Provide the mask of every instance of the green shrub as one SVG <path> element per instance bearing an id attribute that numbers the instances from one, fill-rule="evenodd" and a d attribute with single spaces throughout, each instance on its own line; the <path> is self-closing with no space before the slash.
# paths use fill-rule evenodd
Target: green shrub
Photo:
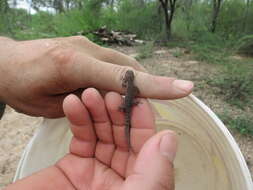
<path id="1" fill-rule="evenodd" d="M 253 118 L 250 118 L 246 116 L 242 115 L 243 116 L 238 116 L 234 119 L 227 113 L 226 112 L 219 115 L 219 116 L 224 123 L 226 125 L 230 128 L 232 129 L 236 129 L 238 131 L 242 134 L 253 135 Z"/>
<path id="2" fill-rule="evenodd" d="M 162 30 L 161 25 L 163 22 L 163 16 L 158 15 L 158 6 L 157 2 L 151 2 L 147 3 L 143 6 L 138 5 L 138 1 L 132 0 L 125 0 L 120 3 L 118 9 L 117 13 L 118 12 L 117 16 L 118 20 L 117 24 L 118 24 L 117 28 L 123 30 L 130 31 L 135 33 L 139 36 L 143 38 L 150 39 L 154 39 L 158 36 L 159 36 Z"/>
<path id="3" fill-rule="evenodd" d="M 233 63 L 225 65 L 225 68 L 221 74 L 216 76 L 208 81 L 209 84 L 220 88 L 220 93 L 224 94 L 225 96 L 226 101 L 231 104 L 236 105 L 242 108 L 247 104 L 248 104 L 252 101 L 253 93 L 253 76 L 252 67 L 253 66 L 240 63 Z"/>
<path id="4" fill-rule="evenodd" d="M 15 37 L 15 34 L 20 31 L 25 30 L 28 28 L 28 24 L 29 24 L 31 17 L 27 12 L 26 10 L 22 9 L 9 9 L 8 12 L 1 15 L 1 12 L 0 15 L 0 35 L 5 35 L 16 38 Z"/>
<path id="5" fill-rule="evenodd" d="M 237 52 L 244 54 L 253 56 L 253 35 L 247 35 L 239 39 L 238 44 L 237 42 L 236 48 Z"/>
<path id="6" fill-rule="evenodd" d="M 139 60 L 152 57 L 153 53 L 154 46 L 154 42 L 148 42 L 143 45 L 139 46 L 138 51 L 137 61 L 138 60 Z"/>
<path id="7" fill-rule="evenodd" d="M 17 30 L 16 31 L 14 36 L 16 39 L 23 40 L 27 40 L 39 38 L 46 38 L 55 37 L 57 36 L 55 33 L 53 21 L 54 15 L 47 12 L 42 11 L 30 16 L 29 22 L 27 23 L 25 28 Z"/>
<path id="8" fill-rule="evenodd" d="M 196 59 L 200 61 L 203 61 L 207 63 L 216 64 L 225 64 L 229 62 L 229 56 L 233 55 L 235 51 L 234 47 L 235 47 L 237 42 L 236 38 L 232 38 L 229 40 L 224 38 L 218 34 L 214 34 L 209 32 L 203 33 L 199 32 L 201 33 L 197 33 L 193 34 L 192 38 L 193 42 L 188 44 L 188 48 L 193 52 Z"/>
<path id="9" fill-rule="evenodd" d="M 68 12 L 55 15 L 55 16 L 53 20 L 55 33 L 58 35 L 56 36 L 68 36 L 76 34 L 78 32 L 91 29 L 91 28 L 94 24 L 95 23 L 89 23 L 90 21 L 91 14 L 90 16 L 89 14 L 91 13 L 85 13 L 81 10 L 72 10 Z M 85 18 L 86 15 L 86 20 Z M 90 24 L 89 26 L 88 23 Z"/>

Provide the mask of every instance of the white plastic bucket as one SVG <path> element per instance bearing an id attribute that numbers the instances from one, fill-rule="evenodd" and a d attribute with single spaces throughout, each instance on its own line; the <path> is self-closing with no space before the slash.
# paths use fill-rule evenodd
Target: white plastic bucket
<path id="1" fill-rule="evenodd" d="M 227 129 L 215 114 L 202 102 L 191 94 L 189 97 L 178 100 L 169 101 L 155 100 L 150 101 L 154 106 L 156 114 L 156 123 L 159 129 L 171 129 L 177 132 L 179 139 L 179 147 L 175 163 L 175 174 L 176 190 L 194 189 L 195 190 L 252 190 L 253 188 L 251 177 L 245 161 L 241 152 L 235 141 Z M 26 148 L 19 164 L 14 180 L 22 178 L 53 164 L 68 152 L 68 148 L 72 135 L 68 127 L 68 121 L 65 118 L 61 119 L 45 119 Z"/>

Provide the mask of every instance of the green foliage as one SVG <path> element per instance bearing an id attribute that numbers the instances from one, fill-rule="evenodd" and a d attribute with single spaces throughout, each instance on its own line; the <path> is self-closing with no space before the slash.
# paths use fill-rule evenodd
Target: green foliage
<path id="1" fill-rule="evenodd" d="M 175 49 L 172 53 L 173 56 L 178 58 L 183 56 L 183 54 L 182 50 L 178 49 L 180 48 L 175 48 Z"/>
<path id="2" fill-rule="evenodd" d="M 253 92 L 253 78 L 252 65 L 248 65 L 240 63 L 229 63 L 231 64 L 227 64 L 220 75 L 216 76 L 208 81 L 209 84 L 220 88 L 220 93 L 224 94 L 227 102 L 231 104 L 236 105 L 242 108 L 247 104 L 249 104 L 252 102 Z"/>
<path id="3" fill-rule="evenodd" d="M 94 22 L 90 22 L 92 21 L 89 19 L 91 17 L 89 12 L 84 13 L 84 11 L 76 10 L 71 10 L 71 11 L 64 13 L 58 14 L 54 17 L 53 21 L 54 25 L 54 29 L 57 36 L 67 36 L 74 35 L 78 32 L 91 29 L 92 26 L 94 26 Z M 85 15 L 87 19 L 83 19 L 85 18 Z M 89 26 L 88 24 L 89 22 Z"/>
<path id="4" fill-rule="evenodd" d="M 80 31 L 88 31 L 105 25 L 109 28 L 115 30 L 125 30 L 135 33 L 140 37 L 149 40 L 162 41 L 164 37 L 164 16 L 159 1 L 116 0 L 113 8 L 110 4 L 111 1 L 105 0 L 73 0 L 63 1 L 64 11 L 62 12 L 59 10 L 52 14 L 45 12 L 38 12 L 34 15 L 30 15 L 24 10 L 8 8 L 8 1 L 4 0 L 0 3 L 6 2 L 0 10 L 0 34 L 10 36 L 19 39 L 31 39 L 44 37 L 67 36 L 73 35 Z M 212 56 L 214 48 L 223 47 L 224 41 L 227 46 L 229 41 L 233 42 L 241 38 L 246 34 L 252 34 L 253 28 L 253 3 L 252 0 L 248 8 L 245 1 L 237 0 L 224 1 L 219 17 L 217 27 L 217 32 L 215 37 L 211 36 L 208 31 L 210 24 L 212 13 L 212 4 L 208 1 L 194 1 L 180 0 L 178 4 L 173 23 L 172 40 L 177 39 L 195 41 L 196 43 L 191 48 L 194 52 L 198 52 L 200 60 L 207 60 L 207 62 L 217 63 L 217 57 L 223 57 L 227 50 L 221 52 L 217 55 L 208 57 L 209 51 Z M 31 2 L 39 10 L 41 5 L 56 6 L 50 1 L 49 5 L 47 1 L 35 0 Z M 216 43 L 215 45 L 211 42 L 213 39 Z M 245 49 L 252 48 L 250 46 Z"/>
<path id="5" fill-rule="evenodd" d="M 126 0 L 121 2 L 118 8 L 118 14 L 117 16 L 118 20 L 118 24 L 117 28 L 123 30 L 125 30 L 133 32 L 137 34 L 143 38 L 148 38 L 152 37 L 153 39 L 158 35 L 161 33 L 161 23 L 163 22 L 162 17 L 158 15 L 158 11 L 157 2 L 150 2 L 145 4 L 145 6 L 140 6 L 137 1 L 131 0 Z"/>
<path id="6" fill-rule="evenodd" d="M 231 36 L 235 36 L 239 35 L 238 32 L 243 30 L 244 16 L 245 2 L 236 0 L 232 0 L 228 1 L 224 1 L 223 5 L 222 6 L 222 10 L 220 13 L 219 17 L 219 21 L 217 29 L 217 33 L 218 32 L 224 36 L 226 38 L 231 38 Z"/>
<path id="7" fill-rule="evenodd" d="M 232 54 L 232 50 L 229 48 L 232 42 L 228 41 L 226 41 L 219 36 L 219 35 L 207 32 L 204 34 L 194 35 L 192 39 L 194 40 L 192 44 L 188 44 L 188 48 L 194 53 L 196 59 L 200 61 L 203 61 L 207 63 L 216 64 L 223 64 L 227 62 L 228 60 L 228 56 Z"/>
<path id="8" fill-rule="evenodd" d="M 253 35 L 247 35 L 238 40 L 238 42 L 235 48 L 236 48 L 237 52 L 244 54 L 253 56 Z"/>
<path id="9" fill-rule="evenodd" d="M 24 40 L 34 39 L 39 38 L 43 38 L 56 37 L 55 31 L 54 30 L 54 26 L 52 21 L 54 17 L 53 15 L 47 12 L 38 12 L 37 14 L 30 16 L 29 21 L 30 22 L 24 23 L 23 22 L 24 27 L 21 29 L 16 29 L 13 36 L 15 39 Z"/>
<path id="10" fill-rule="evenodd" d="M 8 9 L 8 12 L 4 13 L 1 17 L 1 13 L 0 16 L 0 34 L 3 35 L 14 36 L 16 31 L 18 30 L 22 30 L 26 28 L 30 20 L 30 16 L 25 9 Z"/>
<path id="11" fill-rule="evenodd" d="M 106 8 L 101 10 L 101 18 L 100 18 L 102 25 L 108 26 L 106 27 L 109 29 L 114 29 L 114 30 L 119 28 L 120 21 L 119 21 L 118 17 L 118 13 L 114 10 L 111 8 Z"/>
<path id="12" fill-rule="evenodd" d="M 186 6 L 185 4 L 181 4 L 179 9 L 176 12 L 175 19 L 173 22 L 173 38 L 177 37 L 185 39 L 190 39 L 200 33 L 206 33 L 208 30 L 210 24 L 210 20 L 211 6 L 209 5 L 205 2 L 201 3 L 197 3 L 193 4 L 190 6 Z"/>
<path id="13" fill-rule="evenodd" d="M 223 113 L 219 115 L 219 116 L 224 123 L 224 124 L 233 129 L 234 129 L 238 130 L 241 134 L 248 135 L 253 135 L 253 118 L 251 117 L 252 118 L 243 115 L 239 116 L 238 116 L 234 119 L 226 112 Z"/>
<path id="14" fill-rule="evenodd" d="M 138 60 L 144 59 L 152 57 L 154 48 L 154 42 L 148 42 L 143 45 L 139 46 L 138 50 L 138 54 L 137 59 Z"/>

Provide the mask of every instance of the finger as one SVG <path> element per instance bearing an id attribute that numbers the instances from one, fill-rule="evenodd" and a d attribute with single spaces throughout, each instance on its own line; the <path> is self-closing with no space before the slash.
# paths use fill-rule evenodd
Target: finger
<path id="1" fill-rule="evenodd" d="M 91 119 L 89 115 L 89 113 L 78 97 L 74 95 L 68 95 L 64 100 L 63 105 L 63 109 L 66 116 L 71 124 L 70 127 L 73 134 L 73 138 L 70 147 L 70 152 L 79 156 L 84 157 L 93 157 L 95 152 L 96 138 Z"/>
<path id="2" fill-rule="evenodd" d="M 98 160 L 105 164 L 109 166 L 111 162 L 112 154 L 113 156 L 114 146 L 112 132 L 111 123 L 106 110 L 104 101 L 102 97 L 96 89 L 92 88 L 88 88 L 83 92 L 82 97 L 82 101 L 89 111 L 90 114 L 93 121 L 93 123 L 98 140 L 96 147 L 95 155 Z"/>
<path id="3" fill-rule="evenodd" d="M 132 185 L 140 187 L 136 189 L 148 189 L 146 190 L 153 189 L 174 189 L 174 181 L 173 166 L 173 162 L 175 158 L 177 146 L 177 142 L 176 137 L 174 132 L 168 131 L 163 131 L 152 137 L 149 141 L 146 142 L 138 156 L 136 162 L 134 169 L 134 173 L 130 177 L 132 181 Z"/>
<path id="4" fill-rule="evenodd" d="M 154 135 L 156 131 L 155 118 L 154 114 L 152 111 L 151 105 L 149 103 L 146 99 L 138 99 L 136 100 L 140 103 L 132 108 L 131 127 L 131 132 L 130 130 L 131 136 L 131 140 L 132 148 L 135 153 L 138 153 L 141 149 L 144 144 L 150 137 Z"/>
<path id="5" fill-rule="evenodd" d="M 154 119 L 153 114 L 150 109 L 148 102 L 142 99 L 142 101 L 139 105 L 134 107 L 131 120 L 130 140 L 131 144 L 131 148 L 129 149 L 127 142 L 125 131 L 125 118 L 124 113 L 119 110 L 119 108 L 122 104 L 123 101 L 121 96 L 117 93 L 113 92 L 109 92 L 105 97 L 106 106 L 107 108 L 112 122 L 114 142 L 116 146 L 111 164 L 111 167 L 118 173 L 122 176 L 126 176 L 131 173 L 132 167 L 136 157 L 135 153 L 139 151 L 144 142 L 154 134 Z"/>
<path id="6" fill-rule="evenodd" d="M 79 51 L 81 47 L 82 51 L 83 52 L 88 55 L 93 55 L 91 56 L 99 60 L 110 63 L 123 66 L 128 66 L 141 71 L 145 71 L 144 67 L 139 64 L 135 59 L 122 53 L 117 51 L 110 48 L 105 48 L 98 45 L 92 42 L 85 37 L 83 36 L 71 36 L 73 37 L 64 38 L 66 41 L 66 39 L 72 43 L 78 45 L 77 51 L 78 49 Z"/>
<path id="7" fill-rule="evenodd" d="M 134 58 L 124 54 L 118 51 L 108 48 L 103 48 L 101 52 L 101 54 L 100 58 L 102 61 L 118 65 L 124 66 L 128 66 L 134 68 L 136 70 L 146 72 L 146 69 L 140 64 Z"/>
<path id="8" fill-rule="evenodd" d="M 130 68 L 112 64 L 95 59 L 83 54 L 77 53 L 74 59 L 73 64 L 68 64 L 62 65 L 61 72 L 63 76 L 62 77 L 66 80 L 66 84 L 71 84 L 71 86 L 76 88 L 76 89 L 89 86 L 93 86 L 99 89 L 110 91 L 116 91 L 123 94 L 126 90 L 122 88 L 122 80 L 124 77 L 127 70 L 132 69 Z M 180 98 L 186 96 L 191 92 L 193 87 L 193 83 L 189 81 L 176 80 L 173 78 L 154 76 L 143 72 L 135 71 L 135 85 L 139 88 L 140 92 L 139 96 L 141 97 L 163 99 L 171 99 Z"/>
<path id="9" fill-rule="evenodd" d="M 124 131 L 125 125 L 125 118 L 124 113 L 120 111 L 120 106 L 121 106 L 123 101 L 121 96 L 120 95 L 120 94 L 114 92 L 110 92 L 106 94 L 105 98 L 106 106 L 108 110 L 112 124 L 113 128 L 113 134 L 114 142 L 116 146 L 121 148 L 127 151 L 127 146 L 126 139 Z"/>
<path id="10" fill-rule="evenodd" d="M 138 99 L 139 103 L 138 105 L 132 107 L 132 111 L 130 121 L 131 119 L 130 141 L 134 152 L 138 152 L 147 139 L 151 137 L 155 132 L 154 114 L 151 109 L 150 105 L 147 100 L 143 99 Z M 106 95 L 105 100 L 106 98 L 106 103 L 110 116 L 113 126 L 113 132 L 116 146 L 123 148 L 127 150 L 128 147 L 126 138 L 125 129 L 126 124 L 125 119 L 126 115 L 118 108 L 123 105 L 123 100 L 119 93 L 111 92 Z"/>
<path id="11" fill-rule="evenodd" d="M 127 144 L 124 131 L 124 126 L 125 128 L 124 121 L 124 115 L 123 113 L 119 111 L 119 104 L 120 106 L 122 102 L 122 98 L 118 93 L 112 92 L 110 92 L 106 94 L 105 99 L 106 106 L 112 123 L 113 134 L 114 142 L 116 147 L 115 148 L 114 154 L 111 163 L 111 168 L 115 170 L 121 177 L 125 176 L 128 163 L 129 155 Z"/>

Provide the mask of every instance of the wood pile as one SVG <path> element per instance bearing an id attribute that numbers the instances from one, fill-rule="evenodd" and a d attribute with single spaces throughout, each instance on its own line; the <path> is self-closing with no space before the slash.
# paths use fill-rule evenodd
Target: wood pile
<path id="1" fill-rule="evenodd" d="M 79 36 L 80 34 L 83 35 L 92 34 L 99 38 L 100 41 L 107 44 L 111 45 L 115 44 L 120 45 L 131 46 L 137 44 L 142 44 L 145 42 L 142 40 L 137 39 L 137 35 L 126 31 L 115 31 L 107 29 L 105 26 L 96 30 L 87 32 L 78 32 Z"/>

